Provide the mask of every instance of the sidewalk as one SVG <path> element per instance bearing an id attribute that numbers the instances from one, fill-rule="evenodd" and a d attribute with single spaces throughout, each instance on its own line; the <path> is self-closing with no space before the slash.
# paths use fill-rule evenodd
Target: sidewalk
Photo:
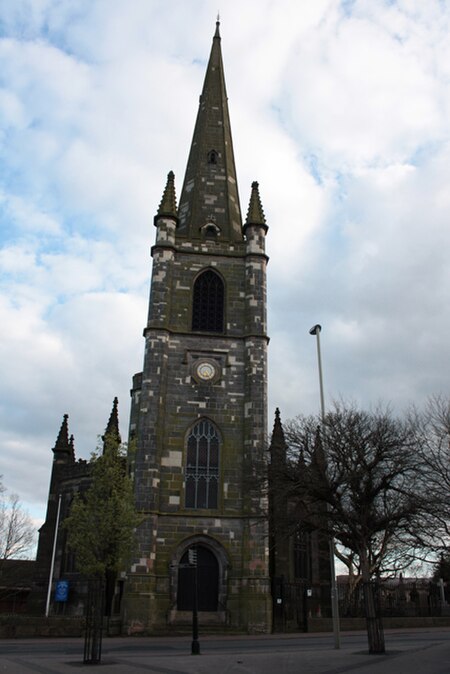
<path id="1" fill-rule="evenodd" d="M 450 674 L 450 630 L 431 630 L 391 631 L 386 633 L 387 654 L 370 656 L 367 652 L 367 638 L 365 633 L 342 633 L 340 650 L 333 649 L 333 634 L 270 635 L 262 637 L 200 637 L 202 655 L 190 656 L 190 640 L 184 637 L 162 638 L 111 638 L 103 641 L 102 663 L 98 666 L 82 665 L 83 639 L 0 640 L 0 673 L 17 674 L 73 674 L 79 669 L 86 671 L 99 669 L 108 674 L 137 674 L 142 673 L 165 674 L 337 674 L 348 672 L 355 674 Z"/>

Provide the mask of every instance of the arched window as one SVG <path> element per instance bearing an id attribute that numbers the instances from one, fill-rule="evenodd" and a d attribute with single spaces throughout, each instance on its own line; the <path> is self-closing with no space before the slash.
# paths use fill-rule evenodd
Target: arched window
<path id="1" fill-rule="evenodd" d="M 294 543 L 293 547 L 294 561 L 294 570 L 295 578 L 310 580 L 311 567 L 310 558 L 310 535 L 307 529 L 304 527 L 299 526 L 294 533 Z"/>
<path id="2" fill-rule="evenodd" d="M 224 294 L 224 286 L 222 280 L 216 273 L 211 270 L 207 270 L 200 275 L 194 283 L 193 296 L 192 330 L 196 331 L 215 332 L 223 332 Z"/>
<path id="3" fill-rule="evenodd" d="M 208 225 L 205 230 L 205 238 L 209 238 L 213 239 L 217 238 L 217 228 L 213 225 Z"/>
<path id="4" fill-rule="evenodd" d="M 217 509 L 218 495 L 219 463 L 219 437 L 217 429 L 210 421 L 204 419 L 197 422 L 190 431 L 187 441 L 186 478 L 185 499 L 186 508 L 207 509 Z"/>

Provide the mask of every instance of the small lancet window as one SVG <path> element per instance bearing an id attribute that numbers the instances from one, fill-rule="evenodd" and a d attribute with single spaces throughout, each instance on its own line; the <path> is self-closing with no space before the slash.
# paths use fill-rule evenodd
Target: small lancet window
<path id="1" fill-rule="evenodd" d="M 201 237 L 207 239 L 215 239 L 219 237 L 221 232 L 220 228 L 216 225 L 215 218 L 213 215 L 209 215 L 205 224 L 200 227 Z"/>
<path id="2" fill-rule="evenodd" d="M 211 332 L 222 333 L 224 324 L 224 285 L 222 279 L 213 271 L 209 269 L 199 275 L 194 283 L 193 294 L 192 327 L 192 331 Z"/>
<path id="3" fill-rule="evenodd" d="M 209 151 L 207 159 L 208 163 L 209 164 L 217 164 L 218 160 L 218 153 L 215 149 Z"/>
<path id="4" fill-rule="evenodd" d="M 217 230 L 216 226 L 212 225 L 208 225 L 205 230 L 205 237 L 209 239 L 213 239 L 217 238 Z"/>

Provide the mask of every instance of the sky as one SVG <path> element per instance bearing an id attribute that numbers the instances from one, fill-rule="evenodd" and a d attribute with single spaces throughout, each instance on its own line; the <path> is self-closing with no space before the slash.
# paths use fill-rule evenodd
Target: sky
<path id="1" fill-rule="evenodd" d="M 382 402 L 400 414 L 412 404 L 422 407 L 432 394 L 449 395 L 450 308 L 450 3 L 434 0 L 228 0 L 220 10 L 222 45 L 242 211 L 246 213 L 252 181 L 257 179 L 268 225 L 269 431 L 277 405 L 283 419 L 320 410 L 316 342 L 308 333 L 313 324 L 322 324 L 321 343 L 326 406 L 341 398 L 366 408 Z M 212 0 L 5 0 L 0 5 L 0 470 L 5 487 L 17 494 L 38 524 L 44 519 L 53 448 L 64 413 L 68 413 L 78 459 L 89 457 L 105 427 L 114 397 L 118 396 L 122 437 L 127 436 L 131 376 L 142 369 L 154 229 L 153 222 L 169 169 L 174 171 L 179 196 L 218 10 Z"/>

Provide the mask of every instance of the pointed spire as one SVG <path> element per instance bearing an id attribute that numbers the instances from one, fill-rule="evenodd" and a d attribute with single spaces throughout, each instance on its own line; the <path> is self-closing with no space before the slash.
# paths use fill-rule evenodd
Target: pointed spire
<path id="1" fill-rule="evenodd" d="M 251 187 L 251 193 L 249 205 L 245 225 L 258 225 L 263 226 L 267 230 L 266 220 L 261 202 L 259 191 L 259 186 L 258 182 L 254 181 Z"/>
<path id="2" fill-rule="evenodd" d="M 63 419 L 56 441 L 55 445 L 52 451 L 56 454 L 71 454 L 71 448 L 69 439 L 68 426 L 68 414 L 64 414 Z"/>
<path id="3" fill-rule="evenodd" d="M 174 181 L 175 177 L 173 171 L 170 171 L 167 176 L 167 180 L 163 195 L 159 206 L 157 216 L 154 221 L 156 221 L 158 217 L 165 216 L 169 216 L 177 219 L 177 209 L 175 187 Z"/>
<path id="4" fill-rule="evenodd" d="M 275 461 L 286 463 L 286 452 L 287 448 L 283 429 L 280 417 L 280 411 L 278 406 L 275 411 L 275 418 L 271 441 L 270 447 L 270 451 L 272 459 L 272 464 Z"/>
<path id="5" fill-rule="evenodd" d="M 55 445 L 55 449 L 65 449 L 69 445 L 68 426 L 68 414 L 63 414 L 63 420 Z"/>
<path id="6" fill-rule="evenodd" d="M 218 22 L 216 28 L 200 101 L 179 207 L 179 228 L 176 236 L 192 239 L 201 239 L 201 227 L 214 216 L 216 225 L 220 230 L 220 241 L 243 241 L 242 224 L 227 97 L 221 50 L 221 41 Z"/>
<path id="7" fill-rule="evenodd" d="M 275 412 L 274 431 L 275 429 L 276 428 L 281 427 L 280 411 L 278 407 L 276 407 Z"/>
<path id="8" fill-rule="evenodd" d="M 105 451 L 106 444 L 107 440 L 112 442 L 118 446 L 121 442 L 121 438 L 119 429 L 118 408 L 118 398 L 114 397 L 113 406 L 104 435 L 102 436 L 103 446 L 103 451 Z"/>

